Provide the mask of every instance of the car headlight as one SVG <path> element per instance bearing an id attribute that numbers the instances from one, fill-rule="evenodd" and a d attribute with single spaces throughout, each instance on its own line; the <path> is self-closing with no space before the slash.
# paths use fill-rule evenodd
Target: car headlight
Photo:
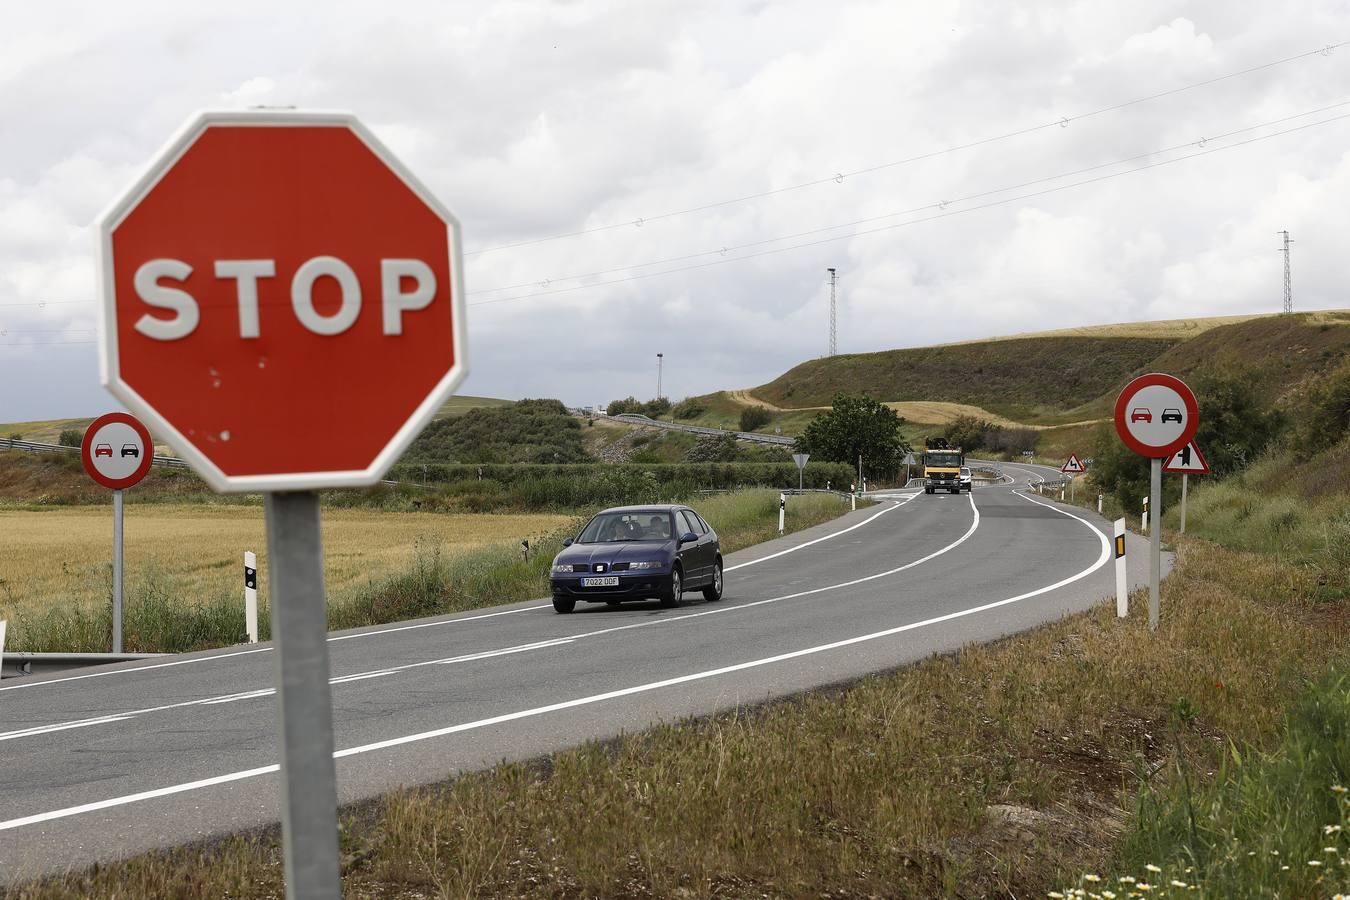
<path id="1" fill-rule="evenodd" d="M 629 571 L 640 570 L 645 570 L 658 569 L 663 567 L 665 563 L 658 561 L 630 562 Z"/>
<path id="2" fill-rule="evenodd" d="M 570 574 L 574 572 L 574 568 L 572 564 L 555 564 L 552 565 L 551 570 L 552 574 Z"/>

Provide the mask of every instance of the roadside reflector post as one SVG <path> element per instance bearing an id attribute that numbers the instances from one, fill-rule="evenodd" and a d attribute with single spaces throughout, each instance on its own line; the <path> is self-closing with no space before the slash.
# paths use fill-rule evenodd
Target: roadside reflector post
<path id="1" fill-rule="evenodd" d="M 1148 515 L 1149 509 L 1149 497 L 1145 496 L 1142 501 L 1141 526 L 1141 531 L 1145 534 L 1149 534 L 1149 519 Z"/>
<path id="2" fill-rule="evenodd" d="M 1126 556 L 1126 521 L 1124 517 L 1114 520 L 1114 543 L 1116 590 L 1116 606 L 1118 618 L 1125 618 L 1128 614 L 1128 594 Z"/>
<path id="3" fill-rule="evenodd" d="M 3 663 L 4 647 L 7 623 L 6 620 L 0 619 L 0 672 L 3 672 Z"/>
<path id="4" fill-rule="evenodd" d="M 278 692 L 277 710 L 281 740 L 280 768 L 285 881 L 289 899 L 304 900 L 340 897 L 333 726 L 318 497 L 313 491 L 266 494 L 265 501 L 272 637 L 275 644 Z"/>
<path id="5" fill-rule="evenodd" d="M 1101 514 L 1103 510 L 1103 494 L 1099 494 L 1097 500 L 1097 513 Z"/>
<path id="6" fill-rule="evenodd" d="M 780 501 L 778 521 L 778 530 L 779 534 L 783 534 L 785 529 L 785 516 L 786 496 L 784 493 L 780 493 Z"/>
<path id="7" fill-rule="evenodd" d="M 123 653 L 123 490 L 113 490 L 113 566 L 112 627 L 112 653 Z"/>
<path id="8" fill-rule="evenodd" d="M 856 493 L 851 492 L 850 495 L 851 511 L 856 511 L 856 500 L 857 498 Z"/>
<path id="9" fill-rule="evenodd" d="M 1187 490 L 1188 486 L 1188 473 L 1183 473 L 1180 509 L 1180 533 L 1184 534 L 1186 529 Z"/>
<path id="10" fill-rule="evenodd" d="M 258 628 L 257 579 L 257 571 L 256 554 L 252 551 L 245 551 L 244 556 L 244 589 L 247 639 L 249 643 L 257 643 L 259 639 Z"/>

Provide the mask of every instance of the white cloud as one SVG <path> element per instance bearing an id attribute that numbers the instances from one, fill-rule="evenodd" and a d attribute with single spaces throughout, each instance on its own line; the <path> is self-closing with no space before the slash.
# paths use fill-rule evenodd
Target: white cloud
<path id="1" fill-rule="evenodd" d="M 1350 98 L 1345 49 L 1082 119 L 1080 114 L 1284 57 L 1350 34 L 1350 11 L 1329 6 L 1293 15 L 1253 0 L 1188 3 L 1183 19 L 1163 0 L 1106 6 L 1082 0 L 1023 6 L 865 2 L 818 3 L 606 2 L 406 3 L 394 8 L 351 2 L 196 7 L 141 0 L 95 16 L 61 3 L 17 7 L 0 40 L 0 330 L 0 421 L 97 412 L 110 404 L 95 383 L 92 346 L 74 343 L 24 348 L 92 326 L 92 305 L 54 303 L 93 296 L 91 219 L 195 108 L 295 105 L 355 110 L 464 221 L 469 250 L 619 224 L 587 235 L 469 256 L 470 291 L 522 283 L 536 287 L 472 296 L 474 302 L 577 286 L 567 275 L 615 270 L 583 281 L 584 289 L 471 308 L 472 392 L 594 401 L 655 390 L 655 352 L 666 353 L 666 388 L 673 395 L 757 384 L 826 349 L 826 266 L 841 270 L 840 350 L 872 350 L 1063 325 L 1279 308 L 1278 228 L 1295 232 L 1295 293 L 1301 306 L 1345 306 L 1349 174 L 1344 123 L 971 213 L 954 203 L 940 219 L 736 262 L 623 281 L 667 268 L 724 262 L 718 250 L 912 209 L 1188 142 Z M 828 177 L 1054 121 L 1070 123 L 833 182 Z M 750 252 L 852 234 L 847 227 L 749 248 Z M 826 183 L 739 203 L 716 203 L 820 179 Z M 667 267 L 638 264 L 714 251 Z M 699 212 L 662 219 L 662 213 L 712 205 Z M 899 215 L 861 229 L 907 221 Z"/>

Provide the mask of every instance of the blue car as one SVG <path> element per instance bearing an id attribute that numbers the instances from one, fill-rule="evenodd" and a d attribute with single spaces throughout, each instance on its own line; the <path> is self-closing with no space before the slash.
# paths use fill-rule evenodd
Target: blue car
<path id="1" fill-rule="evenodd" d="M 551 587 L 553 606 L 558 613 L 572 613 L 578 601 L 607 603 L 616 606 L 626 600 L 659 599 L 663 607 L 679 606 L 683 592 L 700 589 L 707 601 L 720 601 L 723 591 L 723 563 L 717 534 L 693 509 L 677 505 L 619 507 L 603 511 L 590 520 L 576 539 L 567 539 L 551 568 Z"/>

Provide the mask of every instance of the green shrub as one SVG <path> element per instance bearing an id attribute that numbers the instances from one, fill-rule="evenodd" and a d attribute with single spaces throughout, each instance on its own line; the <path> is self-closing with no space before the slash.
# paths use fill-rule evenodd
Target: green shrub
<path id="1" fill-rule="evenodd" d="M 694 398 L 687 398 L 674 406 L 672 412 L 673 419 L 682 420 L 688 420 L 696 418 L 705 412 L 706 408 L 701 402 Z"/>
<path id="2" fill-rule="evenodd" d="M 74 447 L 81 447 L 83 440 L 83 432 L 77 429 L 65 429 L 60 432 L 58 442 L 61 446 Z"/>
<path id="3" fill-rule="evenodd" d="M 404 456 L 404 462 L 430 462 L 515 463 L 581 462 L 589 459 L 582 442 L 580 421 L 572 415 L 560 401 L 548 399 L 534 400 L 526 399 L 506 406 L 475 408 L 460 416 L 435 421 L 417 438 Z"/>
<path id="4" fill-rule="evenodd" d="M 609 403 L 606 410 L 607 415 L 613 416 L 630 413 L 639 413 L 643 412 L 643 404 L 634 397 L 630 395 L 629 397 Z"/>
<path id="5" fill-rule="evenodd" d="M 766 426 L 772 421 L 773 417 L 769 410 L 758 406 L 748 406 L 740 412 L 739 428 L 740 432 L 754 432 Z"/>

